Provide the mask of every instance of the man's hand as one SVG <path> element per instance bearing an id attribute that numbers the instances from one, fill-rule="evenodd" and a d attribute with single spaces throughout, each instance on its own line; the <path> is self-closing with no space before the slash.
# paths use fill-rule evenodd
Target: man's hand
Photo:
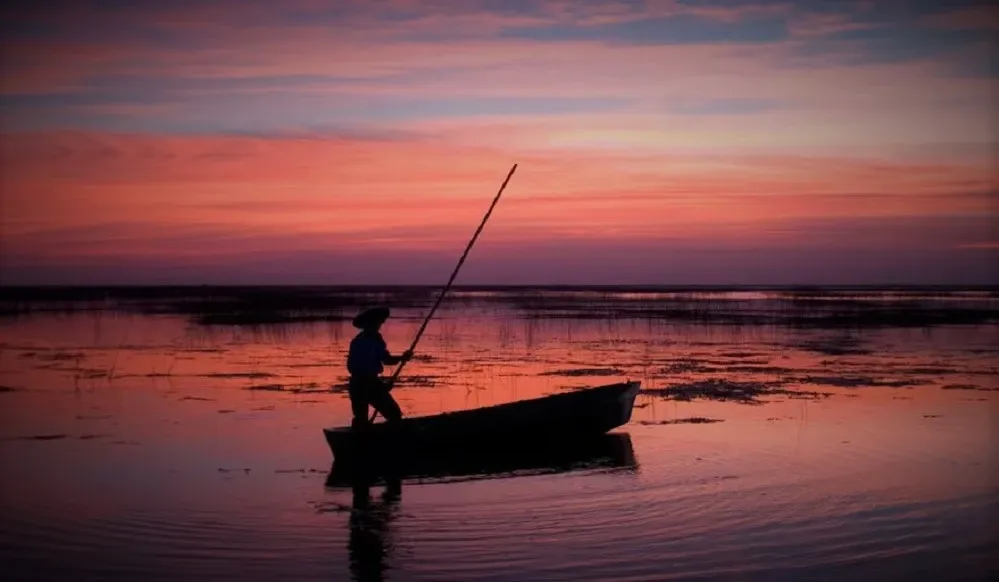
<path id="1" fill-rule="evenodd" d="M 402 355 L 402 359 L 403 361 L 407 361 L 411 359 L 414 355 L 413 351 L 411 350 L 406 350 Z"/>

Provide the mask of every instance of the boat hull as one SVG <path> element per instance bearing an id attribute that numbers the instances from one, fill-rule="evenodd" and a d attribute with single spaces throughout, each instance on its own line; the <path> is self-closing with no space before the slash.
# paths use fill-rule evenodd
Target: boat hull
<path id="1" fill-rule="evenodd" d="M 580 390 L 490 407 L 459 411 L 432 416 L 407 418 L 397 423 L 377 423 L 359 431 L 346 427 L 324 429 L 325 438 L 336 461 L 347 461 L 356 457 L 373 458 L 401 458 L 416 455 L 442 456 L 451 453 L 465 453 L 473 449 L 484 453 L 495 450 L 555 443 L 605 433 L 628 422 L 640 387 L 640 382 L 627 382 Z"/>

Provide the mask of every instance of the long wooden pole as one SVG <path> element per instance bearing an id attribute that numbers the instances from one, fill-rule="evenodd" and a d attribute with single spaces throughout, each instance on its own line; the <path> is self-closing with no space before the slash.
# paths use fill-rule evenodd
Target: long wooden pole
<path id="1" fill-rule="evenodd" d="M 432 308 L 424 320 L 408 351 L 414 351 L 426 328 L 454 281 L 468 254 L 484 227 L 512 176 L 517 168 L 517 164 L 514 164 L 493 200 L 477 229 L 466 247 L 448 281 Z M 397 367 L 390 380 L 390 387 L 394 384 L 401 372 L 406 362 L 404 359 Z M 370 419 L 372 422 L 376 417 L 379 411 L 375 410 Z"/>

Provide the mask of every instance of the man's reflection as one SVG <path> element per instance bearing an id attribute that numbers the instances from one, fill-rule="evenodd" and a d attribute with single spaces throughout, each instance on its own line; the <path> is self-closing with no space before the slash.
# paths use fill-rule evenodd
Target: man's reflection
<path id="1" fill-rule="evenodd" d="M 397 517 L 401 498 L 402 478 L 486 478 L 501 479 L 534 472 L 557 473 L 594 469 L 637 471 L 637 464 L 629 434 L 612 434 L 589 439 L 578 439 L 557 446 L 493 450 L 490 454 L 479 451 L 469 454 L 405 457 L 382 463 L 334 463 L 326 482 L 326 487 L 339 488 L 351 487 L 353 496 L 348 543 L 350 569 L 353 579 L 359 581 L 382 581 L 396 550 L 391 530 L 392 523 Z M 371 490 L 378 480 L 384 480 L 385 487 L 379 498 L 372 499 Z"/>
<path id="2" fill-rule="evenodd" d="M 386 476 L 386 485 L 379 501 L 371 500 L 372 479 L 365 476 L 357 476 L 352 482 L 353 504 L 349 522 L 350 530 L 348 544 L 350 560 L 350 568 L 353 579 L 359 581 L 383 581 L 385 572 L 390 567 L 388 563 L 393 550 L 393 543 L 390 525 L 397 515 L 401 493 L 401 479 L 393 476 Z"/>

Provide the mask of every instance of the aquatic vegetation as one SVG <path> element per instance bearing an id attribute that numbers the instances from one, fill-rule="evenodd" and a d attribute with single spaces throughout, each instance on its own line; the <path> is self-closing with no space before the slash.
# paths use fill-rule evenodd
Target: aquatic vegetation
<path id="1" fill-rule="evenodd" d="M 927 383 L 921 380 L 895 379 L 879 379 L 867 376 L 853 376 L 845 375 L 843 376 L 805 376 L 799 379 L 800 382 L 808 384 L 823 385 L 847 388 L 862 387 L 908 387 Z"/>
<path id="2" fill-rule="evenodd" d="M 806 329 L 910 328 L 946 325 L 978 325 L 999 321 L 999 294 L 993 289 L 983 290 L 975 299 L 951 303 L 948 289 L 898 289 L 891 293 L 867 289 L 803 290 L 788 288 L 761 289 L 725 288 L 638 288 L 468 287 L 454 289 L 447 299 L 448 306 L 475 303 L 512 309 L 528 320 L 583 319 L 611 320 L 634 319 L 676 324 L 743 326 L 762 325 Z M 378 303 L 394 308 L 426 311 L 437 297 L 440 288 L 428 286 L 367 287 L 329 286 L 280 287 L 194 286 L 190 287 L 116 287 L 96 288 L 52 287 L 0 289 L 0 317 L 17 317 L 46 312 L 129 311 L 141 313 L 182 315 L 201 326 L 262 326 L 317 322 L 346 322 L 358 309 Z"/>
<path id="3" fill-rule="evenodd" d="M 834 336 L 822 338 L 806 340 L 790 344 L 789 347 L 810 351 L 825 355 L 837 356 L 846 355 L 869 355 L 871 352 L 870 348 L 862 347 L 863 342 L 860 338 L 852 336 Z"/>
<path id="4" fill-rule="evenodd" d="M 999 391 L 999 388 L 991 388 L 974 385 L 966 384 L 949 384 L 941 387 L 941 389 L 946 390 L 980 391 Z"/>
<path id="5" fill-rule="evenodd" d="M 202 375 L 202 377 L 213 378 L 222 378 L 233 379 L 237 378 L 248 379 L 255 379 L 275 377 L 275 375 L 271 373 L 261 372 L 228 372 L 224 373 L 211 373 Z"/>
<path id="6" fill-rule="evenodd" d="M 39 434 L 41 435 L 36 435 L 20 437 L 13 437 L 5 440 L 9 440 L 44 441 L 59 440 L 63 439 L 68 438 L 68 434 Z"/>
<path id="7" fill-rule="evenodd" d="M 566 369 L 542 372 L 540 375 L 545 376 L 580 377 L 587 377 L 592 376 L 596 377 L 605 376 L 619 376 L 625 373 L 617 368 L 578 368 L 576 369 Z"/>
<path id="8" fill-rule="evenodd" d="M 673 419 L 657 421 L 639 421 L 638 424 L 643 425 L 664 425 L 687 424 L 703 424 L 723 422 L 723 419 L 718 419 L 702 417 L 690 417 L 688 418 Z"/>
<path id="9" fill-rule="evenodd" d="M 714 378 L 677 384 L 662 389 L 645 389 L 642 393 L 658 396 L 668 400 L 690 401 L 696 399 L 701 399 L 736 402 L 746 404 L 762 404 L 760 398 L 770 396 L 783 395 L 800 398 L 816 398 L 830 395 L 826 393 L 797 390 L 788 390 L 784 388 L 785 382 L 772 382 L 768 383 L 744 381 L 736 381 Z"/>
<path id="10" fill-rule="evenodd" d="M 252 385 L 245 388 L 246 390 L 259 391 L 274 391 L 279 392 L 285 390 L 284 386 L 280 384 L 268 384 L 264 385 Z"/>

